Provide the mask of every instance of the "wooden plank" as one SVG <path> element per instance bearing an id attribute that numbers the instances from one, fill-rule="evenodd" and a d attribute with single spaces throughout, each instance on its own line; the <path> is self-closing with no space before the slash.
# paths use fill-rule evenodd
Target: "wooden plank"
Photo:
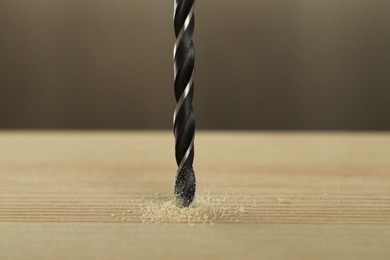
<path id="1" fill-rule="evenodd" d="M 197 203 L 189 209 L 179 210 L 172 203 L 172 190 L 176 167 L 173 155 L 173 138 L 171 132 L 1 132 L 0 137 L 0 230 L 0 258 L 50 259 L 55 258 L 87 258 L 120 259 L 154 257 L 169 258 L 173 257 L 202 258 L 208 256 L 229 258 L 292 257 L 312 259 L 315 253 L 318 257 L 368 258 L 387 259 L 390 254 L 390 133 L 332 133 L 214 132 L 201 132 L 197 135 L 195 168 L 198 182 Z"/>

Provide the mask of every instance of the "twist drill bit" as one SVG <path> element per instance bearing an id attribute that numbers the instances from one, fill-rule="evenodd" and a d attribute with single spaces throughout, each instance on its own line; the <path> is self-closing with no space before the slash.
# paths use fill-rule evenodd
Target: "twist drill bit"
<path id="1" fill-rule="evenodd" d="M 173 120 L 173 127 L 175 139 L 175 154 L 178 167 L 175 183 L 174 193 L 176 200 L 176 204 L 180 207 L 188 207 L 194 199 L 196 186 L 195 174 L 193 168 L 195 127 L 195 117 L 192 104 L 194 89 L 194 81 L 195 51 L 192 37 L 194 30 L 194 12 L 195 0 L 174 0 L 174 28 L 176 39 L 173 56 L 174 64 L 174 90 L 177 103 L 174 111 Z"/>

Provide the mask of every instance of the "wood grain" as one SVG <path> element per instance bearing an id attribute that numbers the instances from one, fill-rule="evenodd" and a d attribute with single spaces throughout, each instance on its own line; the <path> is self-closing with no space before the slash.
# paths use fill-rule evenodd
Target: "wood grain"
<path id="1" fill-rule="evenodd" d="M 198 184 L 198 198 L 207 198 L 208 205 L 224 208 L 224 212 L 211 220 L 195 219 L 160 218 L 156 224 L 152 213 L 143 214 L 150 203 L 163 203 L 171 199 L 175 169 L 173 153 L 173 135 L 169 132 L 1 132 L 0 138 L 0 258 L 53 259 L 83 259 L 88 258 L 119 259 L 155 257 L 168 258 L 240 257 L 257 259 L 261 256 L 269 258 L 291 257 L 313 259 L 340 256 L 344 258 L 363 259 L 371 258 L 386 259 L 390 257 L 390 139 L 389 133 L 333 133 L 211 132 L 202 132 L 197 135 L 195 165 Z"/>

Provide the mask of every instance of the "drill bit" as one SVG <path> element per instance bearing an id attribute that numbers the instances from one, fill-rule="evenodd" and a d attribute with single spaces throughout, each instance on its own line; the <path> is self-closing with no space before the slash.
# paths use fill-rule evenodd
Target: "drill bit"
<path id="1" fill-rule="evenodd" d="M 174 111 L 173 120 L 173 127 L 175 139 L 175 154 L 178 167 L 175 183 L 174 192 L 177 206 L 182 207 L 188 207 L 194 199 L 196 187 L 195 173 L 193 169 L 195 126 L 195 117 L 192 104 L 194 88 L 195 51 L 192 37 L 194 30 L 194 14 L 195 0 L 174 0 L 174 28 L 176 39 L 173 52 L 174 68 L 174 90 L 177 103 Z"/>

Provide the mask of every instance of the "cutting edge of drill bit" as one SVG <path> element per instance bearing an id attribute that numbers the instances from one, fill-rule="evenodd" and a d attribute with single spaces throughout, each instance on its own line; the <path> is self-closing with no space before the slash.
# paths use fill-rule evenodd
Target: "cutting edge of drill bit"
<path id="1" fill-rule="evenodd" d="M 193 17 L 195 8 L 195 0 L 194 3 L 191 8 L 191 9 L 186 18 L 184 24 L 179 33 L 177 37 L 174 45 L 173 55 L 173 59 L 175 59 L 177 48 L 180 41 L 184 33 L 187 29 Z M 175 5 L 174 17 L 176 16 L 177 2 L 177 0 L 175 0 Z"/>
<path id="2" fill-rule="evenodd" d="M 187 160 L 190 153 L 193 147 L 194 143 L 195 135 L 193 135 L 192 140 L 185 154 L 178 167 L 177 173 L 179 173 L 182 169 L 184 165 Z"/>
<path id="3" fill-rule="evenodd" d="M 183 102 L 187 96 L 191 89 L 193 85 L 194 80 L 194 76 L 195 70 L 193 69 L 191 77 L 185 88 L 185 89 L 179 100 L 178 100 L 174 110 L 173 119 L 173 125 L 175 124 L 176 118 L 177 115 L 181 107 Z M 175 135 L 176 137 L 176 133 L 174 133 Z"/>

